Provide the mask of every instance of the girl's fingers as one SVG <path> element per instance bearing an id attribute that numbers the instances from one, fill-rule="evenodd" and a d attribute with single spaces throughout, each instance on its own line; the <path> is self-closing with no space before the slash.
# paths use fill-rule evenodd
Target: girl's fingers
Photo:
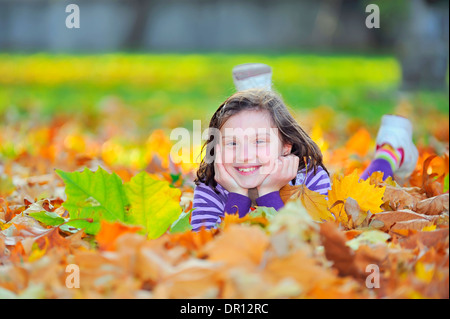
<path id="1" fill-rule="evenodd" d="M 283 167 L 283 162 L 282 158 L 279 158 L 274 161 L 274 166 L 271 172 L 271 174 L 278 174 L 282 171 Z"/>
<path id="2" fill-rule="evenodd" d="M 290 155 L 286 157 L 286 166 L 284 170 L 284 176 L 289 177 L 291 175 L 293 164 L 293 157 Z"/>
<path id="3" fill-rule="evenodd" d="M 280 159 L 281 164 L 278 171 L 280 175 L 280 176 L 284 176 L 287 168 L 288 167 L 288 163 L 289 161 L 287 156 L 282 156 L 278 159 Z"/>
<path id="4" fill-rule="evenodd" d="M 290 177 L 296 176 L 298 168 L 298 157 L 294 155 L 291 160 L 291 166 L 289 170 Z"/>
<path id="5" fill-rule="evenodd" d="M 290 179 L 296 177 L 298 169 L 299 158 L 296 156 L 291 154 L 291 155 L 285 157 L 285 161 L 286 161 L 285 167 L 283 170 L 283 176 Z"/>
<path id="6" fill-rule="evenodd" d="M 293 175 L 296 177 L 298 173 L 298 171 L 300 159 L 298 156 L 295 156 L 293 171 Z"/>

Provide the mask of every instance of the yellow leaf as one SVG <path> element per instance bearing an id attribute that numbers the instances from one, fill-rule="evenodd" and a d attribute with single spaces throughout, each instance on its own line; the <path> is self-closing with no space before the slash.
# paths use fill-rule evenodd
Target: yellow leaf
<path id="1" fill-rule="evenodd" d="M 148 233 L 149 238 L 154 239 L 159 237 L 166 232 L 173 223 L 180 215 L 182 211 L 180 204 L 181 191 L 177 188 L 172 187 L 170 183 L 152 178 L 147 172 L 143 171 L 132 178 L 129 182 L 125 183 L 125 191 L 130 202 L 131 206 L 130 213 L 126 216 L 127 222 L 144 227 L 144 231 Z"/>
<path id="2" fill-rule="evenodd" d="M 33 262 L 39 259 L 43 256 L 44 256 L 47 251 L 47 249 L 49 245 L 49 241 L 47 237 L 44 237 L 45 243 L 45 248 L 44 246 L 41 250 L 38 245 L 33 245 L 33 248 L 31 254 L 29 255 L 28 262 Z"/>
<path id="3" fill-rule="evenodd" d="M 318 221 L 323 221 L 334 220 L 333 216 L 328 209 L 328 204 L 325 195 L 310 190 L 304 185 L 299 185 L 293 186 L 287 185 L 280 190 L 280 196 L 284 202 L 292 201 L 299 198 L 302 204 L 309 214 L 313 220 Z"/>
<path id="4" fill-rule="evenodd" d="M 383 181 L 384 172 L 377 171 L 372 173 L 369 179 L 370 180 L 370 184 L 374 185 L 379 186 L 387 185 L 395 187 L 397 186 L 397 183 L 393 180 L 391 176 L 390 176 Z"/>
<path id="5" fill-rule="evenodd" d="M 146 152 L 145 157 L 149 162 L 155 153 L 160 157 L 162 161 L 162 165 L 166 167 L 170 164 L 168 160 L 173 144 L 169 137 L 165 133 L 162 129 L 155 129 L 148 138 L 145 145 L 146 147 Z"/>
<path id="6" fill-rule="evenodd" d="M 434 267 L 430 265 L 426 265 L 419 261 L 419 262 L 416 263 L 415 270 L 415 274 L 417 278 L 424 282 L 428 283 L 432 280 L 434 273 Z"/>
<path id="7" fill-rule="evenodd" d="M 432 231 L 436 230 L 436 226 L 435 224 L 433 225 L 426 226 L 422 228 L 422 231 Z"/>
<path id="8" fill-rule="evenodd" d="M 366 212 L 370 210 L 371 213 L 378 213 L 382 211 L 380 207 L 383 203 L 383 196 L 385 191 L 385 187 L 377 187 L 370 184 L 370 180 L 362 180 L 360 181 L 356 171 L 351 174 L 343 177 L 338 175 L 332 175 L 332 188 L 328 194 L 328 205 L 331 211 L 341 223 L 346 224 L 348 223 L 348 217 L 344 210 L 344 206 L 347 199 L 349 197 L 353 198 L 358 204 L 361 209 Z"/>
<path id="9" fill-rule="evenodd" d="M 323 131 L 320 125 L 316 123 L 316 124 L 313 128 L 310 134 L 311 137 L 319 147 L 322 152 L 325 152 L 327 149 L 328 151 L 329 146 L 325 139 L 323 137 Z"/>

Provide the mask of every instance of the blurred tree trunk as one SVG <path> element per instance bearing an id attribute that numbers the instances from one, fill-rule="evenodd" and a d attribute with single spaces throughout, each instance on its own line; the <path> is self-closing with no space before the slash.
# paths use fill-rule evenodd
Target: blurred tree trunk
<path id="1" fill-rule="evenodd" d="M 447 0 L 411 0 L 409 8 L 409 13 L 405 27 L 399 40 L 398 52 L 402 68 L 402 74 L 403 78 L 402 89 L 406 91 L 412 91 L 421 89 L 432 90 L 448 90 L 446 81 L 447 77 L 449 52 L 449 5 Z"/>
<path id="2" fill-rule="evenodd" d="M 130 2 L 134 9 L 134 22 L 129 34 L 126 38 L 123 46 L 126 49 L 130 49 L 137 50 L 142 48 L 143 40 L 145 35 L 147 23 L 150 15 L 153 0 L 132 0 Z"/>

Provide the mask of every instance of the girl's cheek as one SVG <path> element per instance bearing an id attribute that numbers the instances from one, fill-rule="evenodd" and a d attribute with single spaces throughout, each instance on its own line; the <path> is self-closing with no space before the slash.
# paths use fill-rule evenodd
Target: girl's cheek
<path id="1" fill-rule="evenodd" d="M 265 146 L 267 147 L 261 147 L 258 151 L 259 162 L 263 164 L 271 162 L 273 160 L 278 158 L 279 156 L 279 154 L 278 149 L 269 145 Z"/>
<path id="2" fill-rule="evenodd" d="M 231 150 L 225 150 L 225 152 L 223 154 L 223 160 L 225 164 L 233 164 L 234 162 L 234 152 Z"/>

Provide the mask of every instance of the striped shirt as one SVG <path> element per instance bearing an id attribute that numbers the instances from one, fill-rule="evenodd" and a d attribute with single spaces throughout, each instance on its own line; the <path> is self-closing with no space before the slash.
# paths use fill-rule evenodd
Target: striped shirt
<path id="1" fill-rule="evenodd" d="M 201 182 L 194 190 L 193 209 L 191 217 L 191 223 L 193 231 L 197 231 L 204 227 L 207 229 L 216 227 L 224 216 L 225 212 L 230 213 L 235 213 L 240 207 L 239 216 L 244 216 L 251 211 L 251 200 L 246 196 L 234 193 L 230 193 L 219 184 L 216 187 L 218 194 L 209 186 Z M 332 188 L 329 176 L 321 166 L 317 166 L 316 175 L 312 169 L 307 174 L 305 169 L 301 170 L 297 175 L 295 183 L 289 182 L 291 186 L 304 184 L 308 189 L 324 195 L 328 195 L 328 190 Z M 273 207 L 277 210 L 281 208 L 284 204 L 280 197 L 279 192 L 273 192 L 260 197 L 256 200 L 257 206 L 262 206 Z"/>

